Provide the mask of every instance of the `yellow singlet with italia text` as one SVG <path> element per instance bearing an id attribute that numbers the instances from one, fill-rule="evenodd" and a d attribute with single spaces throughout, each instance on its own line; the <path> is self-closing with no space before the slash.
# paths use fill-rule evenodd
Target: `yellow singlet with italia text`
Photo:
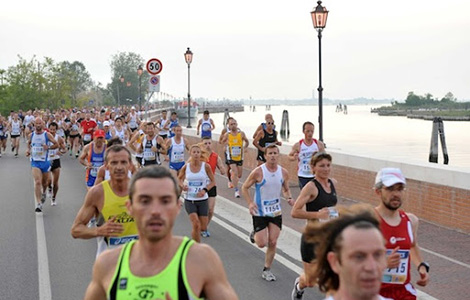
<path id="1" fill-rule="evenodd" d="M 124 230 L 119 236 L 115 237 L 109 237 L 105 239 L 108 245 L 108 248 L 114 248 L 121 245 L 138 238 L 138 233 L 134 218 L 127 213 L 126 202 L 129 198 L 128 196 L 121 197 L 115 194 L 111 188 L 108 180 L 102 182 L 104 193 L 104 203 L 102 211 L 101 211 L 104 221 L 107 221 L 115 216 L 116 216 L 115 222 L 122 224 L 124 228 Z"/>
<path id="2" fill-rule="evenodd" d="M 228 156 L 230 160 L 237 161 L 241 161 L 243 158 L 243 141 L 242 136 L 240 132 L 238 132 L 235 136 L 231 133 L 228 134 Z"/>

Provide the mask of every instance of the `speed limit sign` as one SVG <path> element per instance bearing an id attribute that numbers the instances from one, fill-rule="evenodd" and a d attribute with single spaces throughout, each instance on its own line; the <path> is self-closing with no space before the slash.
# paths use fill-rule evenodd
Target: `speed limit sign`
<path id="1" fill-rule="evenodd" d="M 147 61 L 146 68 L 149 74 L 155 75 L 159 74 L 162 70 L 162 65 L 161 61 L 155 58 L 153 58 L 148 61 L 148 63 Z"/>

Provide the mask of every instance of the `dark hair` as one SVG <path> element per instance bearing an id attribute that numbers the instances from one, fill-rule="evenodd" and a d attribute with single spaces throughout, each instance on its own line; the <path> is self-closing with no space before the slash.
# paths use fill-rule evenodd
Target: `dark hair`
<path id="1" fill-rule="evenodd" d="M 268 149 L 274 148 L 278 150 L 278 154 L 279 152 L 279 147 L 275 144 L 271 144 L 265 147 L 265 154 L 266 154 Z"/>
<path id="2" fill-rule="evenodd" d="M 129 158 L 129 162 L 132 162 L 132 156 L 128 148 L 121 144 L 116 144 L 106 148 L 106 152 L 105 150 L 105 160 L 107 163 L 108 159 L 109 153 L 114 152 L 112 153 L 116 153 L 124 150 L 125 151 L 128 153 Z"/>
<path id="3" fill-rule="evenodd" d="M 209 114 L 209 112 L 210 111 L 206 110 L 202 113 L 205 114 Z"/>
<path id="4" fill-rule="evenodd" d="M 178 184 L 175 178 L 166 167 L 160 166 L 152 166 L 148 167 L 142 168 L 135 174 L 134 174 L 130 182 L 129 191 L 129 197 L 132 204 L 132 198 L 135 192 L 135 188 L 136 182 L 140 179 L 145 178 L 162 179 L 167 178 L 171 179 L 174 185 L 174 191 L 176 196 L 177 202 L 181 192 Z"/>
<path id="5" fill-rule="evenodd" d="M 115 122 L 119 120 L 122 121 L 122 118 L 120 117 L 116 117 L 115 120 Z"/>
<path id="6" fill-rule="evenodd" d="M 113 137 L 107 141 L 107 147 L 111 147 L 115 145 L 123 145 L 123 141 L 117 136 L 116 136 L 114 137 Z"/>
<path id="7" fill-rule="evenodd" d="M 319 162 L 324 159 L 326 159 L 331 162 L 332 162 L 332 156 L 329 154 L 325 152 L 315 152 L 315 153 L 312 157 L 310 161 L 310 165 L 313 166 L 314 166 Z"/>
<path id="8" fill-rule="evenodd" d="M 211 137 L 207 136 L 205 136 L 201 138 L 203 139 L 201 140 L 211 140 Z"/>
<path id="9" fill-rule="evenodd" d="M 314 125 L 312 122 L 308 121 L 307 121 L 303 123 L 302 127 L 302 131 L 304 131 L 306 126 L 309 125 L 315 126 Z"/>
<path id="10" fill-rule="evenodd" d="M 172 115 L 176 115 L 178 114 L 174 111 L 170 114 Z"/>
<path id="11" fill-rule="evenodd" d="M 165 112 L 166 112 L 168 111 L 164 109 L 163 111 L 162 109 L 162 113 Z"/>
<path id="12" fill-rule="evenodd" d="M 329 263 L 327 257 L 329 252 L 334 252 L 337 256 L 341 264 L 340 254 L 342 249 L 343 231 L 350 226 L 352 226 L 357 229 L 376 229 L 380 232 L 379 221 L 377 216 L 371 206 L 367 206 L 363 204 L 354 205 L 349 208 L 338 206 L 339 217 L 328 222 L 324 223 L 312 222 L 308 224 L 305 230 L 304 235 L 307 242 L 316 244 L 315 250 L 317 267 L 314 275 L 317 279 L 319 290 L 325 293 L 332 290 L 338 290 L 340 284 L 338 275 L 334 272 Z"/>
<path id="13" fill-rule="evenodd" d="M 58 128 L 58 124 L 55 122 L 51 122 L 48 126 L 48 128 L 51 128 L 51 126 L 55 127 L 57 129 Z"/>

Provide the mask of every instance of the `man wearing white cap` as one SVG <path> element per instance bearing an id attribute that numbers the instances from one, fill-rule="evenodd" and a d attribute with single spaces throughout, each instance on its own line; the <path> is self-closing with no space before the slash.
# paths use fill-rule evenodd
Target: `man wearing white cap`
<path id="1" fill-rule="evenodd" d="M 382 233 L 386 242 L 387 254 L 387 267 L 384 271 L 380 293 L 382 296 L 394 299 L 411 300 L 415 300 L 417 293 L 410 281 L 410 260 L 416 265 L 421 278 L 415 283 L 421 286 L 426 286 L 429 280 L 429 264 L 423 261 L 420 253 L 420 249 L 416 239 L 419 220 L 414 214 L 407 213 L 400 209 L 406 184 L 406 180 L 399 168 L 383 168 L 377 174 L 375 182 L 375 191 L 381 200 L 376 210 L 381 220 L 381 227 Z"/>
<path id="2" fill-rule="evenodd" d="M 105 133 L 105 140 L 108 141 L 113 137 L 112 133 L 110 129 L 110 125 L 111 125 L 109 121 L 107 121 L 107 120 L 103 122 L 103 129 Z"/>

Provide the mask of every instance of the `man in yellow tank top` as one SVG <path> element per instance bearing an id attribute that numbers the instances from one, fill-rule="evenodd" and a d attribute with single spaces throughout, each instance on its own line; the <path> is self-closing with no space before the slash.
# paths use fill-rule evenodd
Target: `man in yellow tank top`
<path id="1" fill-rule="evenodd" d="M 180 191 L 175 179 L 166 168 L 159 166 L 152 166 L 147 168 L 140 169 L 132 178 L 129 191 L 130 200 L 127 204 L 128 211 L 135 220 L 139 234 L 139 239 L 116 249 L 104 252 L 96 261 L 93 270 L 93 276 L 85 295 L 86 300 L 104 299 L 155 299 L 176 300 L 189 299 L 196 300 L 201 299 L 202 295 L 208 299 L 217 299 L 232 300 L 239 299 L 228 281 L 221 260 L 213 249 L 209 245 L 196 243 L 185 237 L 173 236 L 172 229 L 177 216 L 181 208 L 179 200 Z M 208 262 L 201 265 L 201 261 Z"/>
<path id="2" fill-rule="evenodd" d="M 133 218 L 127 213 L 126 202 L 129 198 L 128 187 L 129 182 L 128 173 L 131 163 L 131 155 L 129 151 L 125 146 L 119 145 L 114 145 L 106 150 L 105 157 L 105 166 L 109 169 L 111 180 L 106 180 L 90 189 L 85 197 L 85 200 L 75 219 L 71 229 L 71 233 L 74 238 L 88 239 L 98 237 L 104 237 L 108 248 L 113 248 L 137 238 L 137 227 Z M 95 214 L 99 214 L 103 216 L 104 223 L 101 226 L 88 228 L 87 224 Z M 106 249 L 98 249 L 99 253 Z"/>
<path id="3" fill-rule="evenodd" d="M 235 197 L 238 198 L 240 197 L 238 186 L 239 179 L 242 177 L 243 165 L 243 157 L 244 151 L 249 145 L 249 141 L 243 131 L 239 130 L 238 125 L 236 120 L 232 118 L 229 122 L 229 131 L 225 133 L 225 134 L 222 140 L 222 143 L 227 146 L 226 151 L 227 160 L 230 166 L 231 178 L 233 185 L 235 189 Z M 242 144 L 245 142 L 245 145 Z"/>

